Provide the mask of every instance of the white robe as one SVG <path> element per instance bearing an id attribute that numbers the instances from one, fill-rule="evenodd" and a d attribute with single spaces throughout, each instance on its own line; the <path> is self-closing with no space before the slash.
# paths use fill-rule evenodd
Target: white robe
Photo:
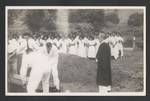
<path id="1" fill-rule="evenodd" d="M 37 51 L 39 48 L 39 46 L 37 45 L 35 40 L 31 38 L 31 39 L 28 40 L 28 41 L 29 49 L 30 47 L 33 51 Z"/>
<path id="2" fill-rule="evenodd" d="M 111 52 L 111 56 L 113 56 L 114 58 L 115 54 L 115 46 L 116 42 L 115 37 L 111 36 L 107 38 L 108 41 L 110 46 Z"/>
<path id="3" fill-rule="evenodd" d="M 89 47 L 88 48 L 88 58 L 95 58 L 96 54 L 96 48 L 95 44 L 96 46 L 96 41 L 94 40 L 89 40 L 88 43 Z"/>
<path id="4" fill-rule="evenodd" d="M 85 46 L 85 54 L 86 56 L 84 57 L 88 57 L 88 45 L 87 47 L 88 43 L 88 39 L 86 37 L 82 40 L 84 40 Z"/>
<path id="5" fill-rule="evenodd" d="M 59 40 L 55 39 L 54 42 L 55 45 L 59 53 L 63 52 L 61 51 L 62 45 L 63 43 L 61 39 Z"/>
<path id="6" fill-rule="evenodd" d="M 68 49 L 69 49 L 68 53 L 73 55 L 77 55 L 77 45 L 76 40 L 73 40 L 69 39 L 68 42 Z"/>
<path id="7" fill-rule="evenodd" d="M 84 40 L 78 40 L 78 44 L 77 51 L 78 56 L 82 57 L 86 57 L 86 53 L 85 44 Z"/>
<path id="8" fill-rule="evenodd" d="M 49 42 L 53 45 L 51 46 L 55 46 L 53 47 L 57 48 L 56 45 L 56 39 L 52 39 L 48 38 L 46 41 L 46 43 Z"/>
<path id="9" fill-rule="evenodd" d="M 46 43 L 46 41 L 42 39 L 39 40 L 41 41 L 39 41 L 41 46 L 44 46 Z"/>
<path id="10" fill-rule="evenodd" d="M 40 47 L 41 47 L 40 39 L 38 39 L 34 42 Z"/>
<path id="11" fill-rule="evenodd" d="M 63 46 L 61 47 L 59 52 L 62 53 L 66 54 L 67 52 L 67 40 L 65 39 L 60 39 L 60 44 Z"/>
<path id="12" fill-rule="evenodd" d="M 122 57 L 124 53 L 123 52 L 123 38 L 122 37 L 118 37 L 118 43 L 117 47 L 118 45 L 118 49 L 121 53 L 121 55 Z"/>

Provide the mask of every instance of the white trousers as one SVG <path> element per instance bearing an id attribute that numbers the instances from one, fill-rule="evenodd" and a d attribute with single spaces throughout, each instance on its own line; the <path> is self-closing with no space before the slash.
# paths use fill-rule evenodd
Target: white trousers
<path id="1" fill-rule="evenodd" d="M 42 81 L 43 92 L 46 93 L 50 92 L 49 91 L 49 84 L 50 74 L 52 73 L 54 84 L 59 91 L 60 87 L 60 81 L 58 75 L 58 73 L 57 64 L 54 64 L 53 66 L 52 64 L 49 71 L 45 71 L 33 69 L 31 72 L 27 86 L 27 92 L 32 93 L 34 93 L 38 87 L 41 81 Z M 42 67 L 41 68 L 42 70 Z"/>

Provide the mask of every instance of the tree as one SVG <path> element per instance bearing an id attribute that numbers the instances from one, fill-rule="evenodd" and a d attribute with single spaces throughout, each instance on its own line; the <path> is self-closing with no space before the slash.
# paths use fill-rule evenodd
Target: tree
<path id="1" fill-rule="evenodd" d="M 51 30 L 49 31 L 54 30 L 56 30 L 56 23 L 55 25 L 56 19 L 56 10 L 45 10 L 44 14 L 45 12 L 45 18 L 43 24 L 44 22 L 44 28 L 47 30 Z"/>
<path id="2" fill-rule="evenodd" d="M 70 23 L 70 31 L 73 32 L 77 32 L 77 34 L 81 35 L 81 34 L 85 36 L 90 35 L 93 31 L 93 26 L 89 23 Z"/>
<path id="3" fill-rule="evenodd" d="M 72 23 L 90 23 L 93 27 L 95 31 L 99 31 L 103 28 L 104 22 L 104 10 L 92 9 L 85 9 L 87 10 L 83 9 L 78 9 L 80 10 L 70 10 L 69 22 Z"/>
<path id="4" fill-rule="evenodd" d="M 38 31 L 42 28 L 40 27 L 43 27 L 44 18 L 45 14 L 44 16 L 44 11 L 42 10 L 30 10 L 27 14 L 24 22 L 31 31 L 34 32 Z"/>
<path id="5" fill-rule="evenodd" d="M 29 29 L 33 32 L 36 32 L 41 30 L 42 29 L 46 30 L 44 31 L 55 30 L 56 28 L 55 24 L 56 18 L 56 10 L 30 10 L 29 12 L 28 10 L 25 18 L 24 24 L 26 24 Z"/>
<path id="6" fill-rule="evenodd" d="M 128 23 L 129 26 L 135 26 L 136 27 L 144 25 L 143 24 L 143 14 L 135 13 L 133 14 L 132 14 L 129 16 Z"/>
<path id="7" fill-rule="evenodd" d="M 118 24 L 120 20 L 117 13 L 113 12 L 111 13 L 109 13 L 109 14 L 105 16 L 105 25 L 108 26 L 107 23 L 111 23 L 116 25 L 117 24 Z"/>
<path id="8" fill-rule="evenodd" d="M 13 26 L 15 22 L 19 16 L 19 14 L 23 11 L 21 10 L 8 10 L 8 26 Z"/>

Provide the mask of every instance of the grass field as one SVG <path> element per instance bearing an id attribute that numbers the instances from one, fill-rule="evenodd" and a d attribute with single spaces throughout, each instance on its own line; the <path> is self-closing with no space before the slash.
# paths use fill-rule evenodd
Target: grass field
<path id="1" fill-rule="evenodd" d="M 98 90 L 96 83 L 97 65 L 95 61 L 83 58 L 81 58 L 77 56 L 75 56 L 60 54 L 58 66 L 60 82 L 61 82 L 61 87 L 62 91 L 68 90 L 72 92 L 97 92 Z M 124 57 L 121 59 L 116 60 L 112 60 L 112 92 L 139 92 L 143 90 L 143 51 L 137 50 L 131 51 L 133 50 L 125 50 L 124 53 Z M 15 86 L 10 84 L 9 85 L 10 91 L 16 91 L 11 89 Z"/>
<path id="2" fill-rule="evenodd" d="M 97 92 L 98 90 L 96 83 L 96 79 L 97 67 L 96 62 L 91 60 L 85 59 L 80 58 L 76 56 L 66 56 L 62 55 L 60 56 L 61 58 L 60 59 L 62 63 L 59 63 L 58 67 L 59 69 L 61 81 L 61 86 L 62 84 L 63 89 L 68 89 L 73 92 Z M 143 89 L 143 52 L 139 50 L 133 51 L 129 50 L 125 50 L 124 53 L 124 57 L 121 59 L 116 60 L 112 60 L 112 91 L 115 92 L 135 92 L 142 91 Z"/>

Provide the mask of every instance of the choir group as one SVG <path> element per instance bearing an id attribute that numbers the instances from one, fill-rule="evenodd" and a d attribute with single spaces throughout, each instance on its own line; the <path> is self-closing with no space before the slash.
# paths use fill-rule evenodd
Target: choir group
<path id="1" fill-rule="evenodd" d="M 83 35 L 69 34 L 68 37 L 62 37 L 58 34 L 43 34 L 41 35 L 40 33 L 36 34 L 38 33 L 31 35 L 30 34 L 30 39 L 28 40 L 28 44 L 29 48 L 36 50 L 43 45 L 48 42 L 51 42 L 53 46 L 55 46 L 57 49 L 59 53 L 61 53 L 75 55 L 79 56 L 84 58 L 95 59 L 95 58 L 98 48 L 102 41 L 100 37 L 102 36 L 98 35 L 96 36 L 92 35 L 86 36 Z M 116 59 L 121 56 L 123 56 L 123 39 L 120 35 L 119 33 L 114 33 L 114 32 L 108 35 L 107 41 L 108 39 L 110 44 L 111 50 L 111 56 L 115 59 Z M 8 53 L 11 53 L 18 48 L 22 48 L 26 46 L 27 42 L 23 35 L 18 35 L 14 34 L 12 38 L 8 40 Z M 99 34 L 103 34 L 105 33 L 101 33 Z"/>

